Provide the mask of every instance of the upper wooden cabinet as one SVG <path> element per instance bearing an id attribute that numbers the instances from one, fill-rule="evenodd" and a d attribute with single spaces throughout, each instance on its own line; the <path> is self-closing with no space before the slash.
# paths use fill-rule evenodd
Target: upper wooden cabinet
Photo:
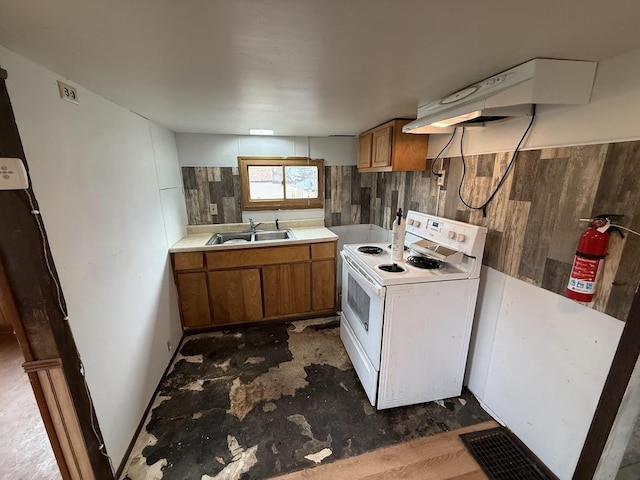
<path id="1" fill-rule="evenodd" d="M 358 161 L 357 165 L 359 169 L 371 168 L 372 156 L 372 144 L 373 132 L 360 134 L 359 139 Z"/>
<path id="2" fill-rule="evenodd" d="M 426 167 L 427 161 L 428 135 L 402 134 L 402 127 L 411 121 L 396 119 L 362 133 L 359 137 L 358 170 L 364 172 L 389 171 L 423 171 Z"/>

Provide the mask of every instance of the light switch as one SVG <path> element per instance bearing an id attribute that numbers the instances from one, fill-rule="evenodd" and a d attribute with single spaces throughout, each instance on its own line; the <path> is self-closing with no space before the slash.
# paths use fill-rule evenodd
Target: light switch
<path id="1" fill-rule="evenodd" d="M 0 190 L 21 190 L 28 189 L 29 185 L 29 181 L 24 164 L 20 158 L 0 158 Z"/>

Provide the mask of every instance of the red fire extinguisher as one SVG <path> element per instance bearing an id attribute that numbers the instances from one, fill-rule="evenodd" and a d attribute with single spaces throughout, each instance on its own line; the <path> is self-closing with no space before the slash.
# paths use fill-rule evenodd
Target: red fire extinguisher
<path id="1" fill-rule="evenodd" d="M 580 302 L 592 302 L 595 293 L 596 279 L 603 260 L 606 255 L 611 231 L 617 231 L 622 237 L 622 232 L 617 228 L 610 225 L 610 218 L 615 215 L 602 215 L 594 218 L 590 225 L 581 235 L 578 244 L 565 296 Z"/>

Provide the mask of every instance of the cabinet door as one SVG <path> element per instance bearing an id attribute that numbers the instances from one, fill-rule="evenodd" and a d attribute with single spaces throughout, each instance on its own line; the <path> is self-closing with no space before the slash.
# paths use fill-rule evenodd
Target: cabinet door
<path id="1" fill-rule="evenodd" d="M 336 297 L 336 268 L 334 260 L 323 260 L 312 262 L 312 307 L 314 311 L 321 310 L 335 309 Z"/>
<path id="2" fill-rule="evenodd" d="M 261 320 L 263 315 L 261 291 L 260 268 L 247 269 L 212 271 L 208 273 L 209 277 L 209 291 L 213 312 L 213 320 L 215 325 Z"/>
<path id="3" fill-rule="evenodd" d="M 360 135 L 359 140 L 358 160 L 357 165 L 358 168 L 367 168 L 371 167 L 372 153 L 372 143 L 373 133 L 369 133 Z"/>
<path id="4" fill-rule="evenodd" d="M 393 126 L 389 126 L 373 131 L 373 144 L 372 163 L 372 167 L 383 167 L 391 165 L 391 147 L 393 130 Z"/>
<path id="5" fill-rule="evenodd" d="M 311 311 L 310 264 L 306 263 L 266 266 L 262 268 L 265 315 L 267 317 L 295 314 L 300 314 Z"/>
<path id="6" fill-rule="evenodd" d="M 196 273 L 178 273 L 176 276 L 183 326 L 185 328 L 189 328 L 206 326 L 211 324 L 211 318 L 207 290 L 206 275 L 203 271 Z"/>

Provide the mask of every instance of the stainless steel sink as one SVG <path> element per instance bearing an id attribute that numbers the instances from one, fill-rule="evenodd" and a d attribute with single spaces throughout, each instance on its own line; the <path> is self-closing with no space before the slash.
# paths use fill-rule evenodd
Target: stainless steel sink
<path id="1" fill-rule="evenodd" d="M 289 230 L 279 230 L 277 231 L 271 231 L 257 232 L 254 237 L 254 241 L 277 240 L 281 240 L 290 239 L 294 238 L 292 232 Z"/>
<path id="2" fill-rule="evenodd" d="M 295 238 L 292 232 L 288 230 L 267 231 L 247 232 L 221 233 L 215 234 L 206 242 L 206 245 L 236 244 L 274 240 L 283 240 Z"/>
<path id="3" fill-rule="evenodd" d="M 206 245 L 216 245 L 230 243 L 244 243 L 253 241 L 253 234 L 250 232 L 236 232 L 234 233 L 219 233 L 214 235 L 207 241 Z"/>

